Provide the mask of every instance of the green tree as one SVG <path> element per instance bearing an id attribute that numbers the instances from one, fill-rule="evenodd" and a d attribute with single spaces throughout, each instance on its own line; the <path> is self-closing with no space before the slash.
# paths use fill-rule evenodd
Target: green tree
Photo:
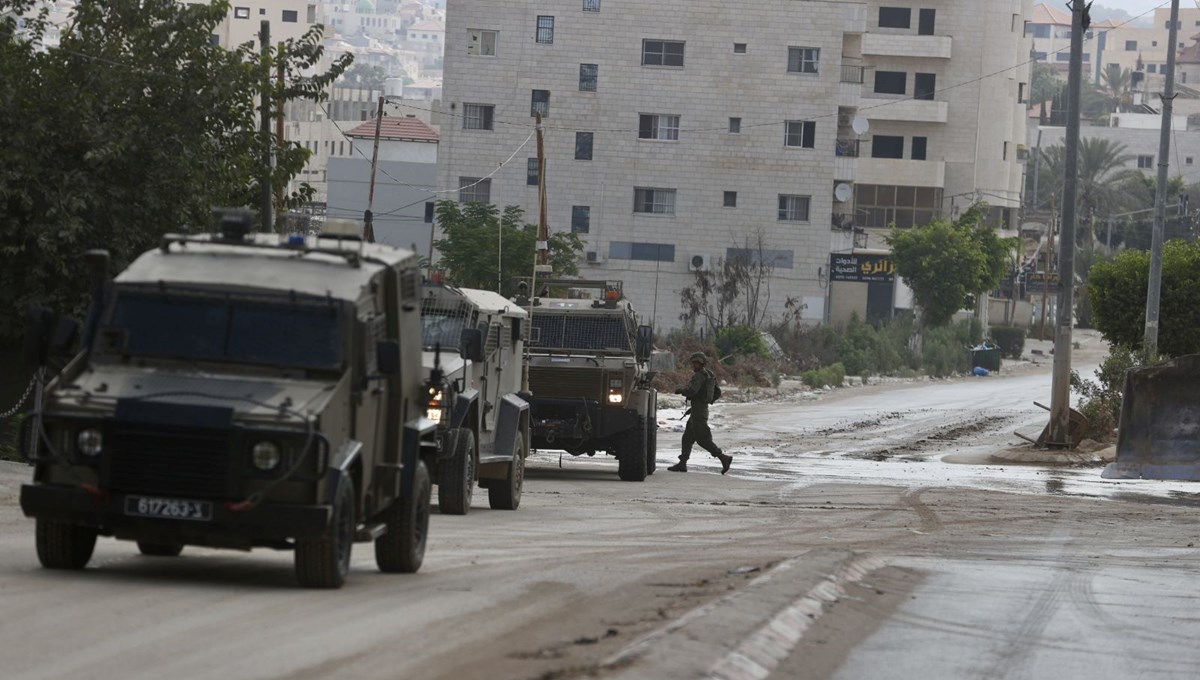
<path id="1" fill-rule="evenodd" d="M 1107 64 L 1101 74 L 1100 90 L 1106 98 L 1109 106 L 1109 111 L 1118 112 L 1125 110 L 1131 106 L 1133 101 L 1131 72 L 1127 69 L 1123 69 L 1117 64 Z"/>
<path id="2" fill-rule="evenodd" d="M 441 258 L 438 263 L 445 271 L 449 282 L 463 287 L 496 290 L 499 282 L 501 295 L 510 296 L 515 293 L 517 280 L 532 276 L 537 238 L 537 226 L 525 222 L 523 210 L 517 206 L 507 206 L 502 213 L 493 205 L 474 202 L 464 205 L 447 199 L 436 203 L 437 222 L 444 234 L 444 238 L 434 241 Z M 548 262 L 553 270 L 552 278 L 578 276 L 578 262 L 583 250 L 583 242 L 573 232 L 553 232 L 548 239 Z"/>
<path id="3" fill-rule="evenodd" d="M 1092 267 L 1087 285 L 1087 293 L 1095 326 L 1109 343 L 1138 348 L 1142 346 L 1145 324 L 1145 308 L 1148 288 L 1149 252 L 1127 249 L 1110 261 L 1097 263 Z M 1200 335 L 1195 332 L 1200 326 L 1200 244 L 1169 240 L 1164 246 L 1160 304 L 1159 352 L 1170 357 L 1200 352 Z"/>
<path id="4" fill-rule="evenodd" d="M 0 279 L 0 343 L 13 343 L 23 334 L 23 310 L 32 303 L 47 304 L 64 313 L 79 313 L 85 304 L 87 284 L 82 273 L 82 253 L 89 248 L 108 248 L 118 269 L 156 243 L 161 234 L 190 225 L 203 228 L 209 224 L 211 207 L 219 205 L 257 205 L 259 180 L 264 171 L 261 150 L 275 139 L 258 132 L 258 96 L 265 89 L 270 105 L 301 98 L 320 100 L 326 85 L 344 69 L 348 59 L 338 60 L 328 72 L 312 74 L 321 56 L 320 29 L 276 46 L 266 58 L 244 46 L 228 51 L 209 41 L 229 12 L 229 3 L 185 4 L 170 0 L 81 0 L 62 28 L 59 46 L 45 46 L 46 12 L 38 13 L 19 34 L 14 17 L 29 13 L 36 5 L 33 0 L 0 0 L 0 129 Z M 277 145 L 273 182 L 280 186 L 304 167 L 309 151 L 295 143 Z M 313 189 L 307 186 L 284 198 L 287 206 L 309 199 Z M 274 63 L 284 64 L 285 86 L 274 83 Z"/>
<path id="5" fill-rule="evenodd" d="M 390 77 L 387 71 L 379 66 L 363 63 L 352 64 L 342 75 L 338 83 L 365 89 L 382 90 L 386 79 Z"/>
<path id="6" fill-rule="evenodd" d="M 1043 103 L 1050 101 L 1058 94 L 1062 86 L 1062 82 L 1058 77 L 1056 71 L 1052 65 L 1034 62 L 1031 69 L 1029 101 L 1032 107 L 1039 109 Z"/>
<path id="7" fill-rule="evenodd" d="M 1087 224 L 1076 232 L 1082 242 L 1089 234 L 1091 216 L 1101 219 L 1110 214 L 1140 209 L 1141 191 L 1129 191 L 1130 186 L 1136 188 L 1143 178 L 1139 171 L 1124 166 L 1135 158 L 1127 153 L 1124 144 L 1106 139 L 1083 137 L 1079 144 L 1077 195 L 1081 224 Z M 1038 169 L 1039 185 L 1038 209 L 1050 209 L 1052 199 L 1061 211 L 1061 199 L 1065 174 L 1065 146 L 1057 145 L 1042 150 L 1043 156 L 1036 160 L 1042 166 Z M 1029 172 L 1026 179 L 1030 181 L 1033 173 Z"/>
<path id="8" fill-rule="evenodd" d="M 984 223 L 987 205 L 981 202 L 972 206 L 953 222 L 938 219 L 925 226 L 908 229 L 893 228 L 886 240 L 891 246 L 897 274 L 903 278 L 912 290 L 920 310 L 922 326 L 940 326 L 946 324 L 957 311 L 974 306 L 976 295 L 992 289 L 999 284 L 1005 270 L 1010 244 L 996 235 L 994 229 Z"/>

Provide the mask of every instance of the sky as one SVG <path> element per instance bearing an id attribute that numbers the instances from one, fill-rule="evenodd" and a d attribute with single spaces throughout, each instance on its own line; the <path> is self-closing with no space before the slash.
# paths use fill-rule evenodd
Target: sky
<path id="1" fill-rule="evenodd" d="M 1096 0 L 1097 4 L 1117 9 L 1122 9 L 1135 16 L 1160 6 L 1170 7 L 1168 0 Z M 1195 8 L 1196 4 L 1195 0 L 1180 0 L 1180 8 Z M 1066 4 L 1062 2 L 1056 2 L 1055 5 Z"/>

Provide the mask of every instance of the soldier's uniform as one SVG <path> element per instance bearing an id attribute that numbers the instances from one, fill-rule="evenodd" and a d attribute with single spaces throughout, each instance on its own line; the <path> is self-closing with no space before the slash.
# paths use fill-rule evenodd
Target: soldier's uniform
<path id="1" fill-rule="evenodd" d="M 677 464 L 667 469 L 672 471 L 687 472 L 686 467 L 693 445 L 698 445 L 722 462 L 722 475 L 727 472 L 733 458 L 725 453 L 714 443 L 708 422 L 709 404 L 713 401 L 716 379 L 712 371 L 706 368 L 707 358 L 703 353 L 697 352 L 690 357 L 695 372 L 687 386 L 675 391 L 688 399 L 690 415 L 682 439 L 682 450 Z"/>

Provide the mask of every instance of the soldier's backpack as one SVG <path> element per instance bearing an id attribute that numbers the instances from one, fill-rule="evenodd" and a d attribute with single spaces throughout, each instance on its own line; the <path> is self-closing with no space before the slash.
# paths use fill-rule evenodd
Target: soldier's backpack
<path id="1" fill-rule="evenodd" d="M 712 385 L 712 395 L 709 404 L 714 403 L 721 398 L 722 394 L 720 386 L 713 372 L 709 369 L 705 369 L 705 372 Z"/>

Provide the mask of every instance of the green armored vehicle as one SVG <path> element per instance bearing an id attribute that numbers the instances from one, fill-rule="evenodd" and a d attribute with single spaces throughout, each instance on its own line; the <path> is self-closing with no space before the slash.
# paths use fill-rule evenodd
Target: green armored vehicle
<path id="1" fill-rule="evenodd" d="M 427 420 L 420 345 L 421 281 L 414 252 L 359 242 L 357 223 L 327 222 L 344 231 L 336 238 L 252 234 L 250 213 L 222 213 L 219 233 L 206 236 L 169 236 L 108 283 L 106 253 L 91 252 L 95 297 L 77 355 L 49 385 L 36 411 L 24 420 L 23 440 L 35 466 L 33 483 L 22 486 L 21 507 L 36 520 L 37 554 L 45 568 L 81 569 L 89 562 L 98 535 L 134 541 L 144 555 L 177 557 L 185 545 L 246 550 L 259 547 L 294 550 L 296 579 L 307 587 L 340 587 L 349 572 L 352 542 L 373 540 L 378 567 L 384 572 L 416 572 L 425 552 L 431 485 L 421 452 L 434 448 L 434 424 Z"/>
<path id="2" fill-rule="evenodd" d="M 520 504 L 529 439 L 529 405 L 520 395 L 526 312 L 499 294 L 489 291 L 426 283 L 422 298 L 423 364 L 432 393 L 427 417 L 438 424 L 438 452 L 426 460 L 438 486 L 438 505 L 444 514 L 466 514 L 470 509 L 475 481 L 488 490 L 489 504 L 493 509 L 515 510 Z"/>
<path id="3" fill-rule="evenodd" d="M 551 280 L 537 283 L 547 289 L 568 289 L 568 298 L 536 297 L 517 301 L 532 306 L 529 370 L 533 446 L 538 449 L 561 449 L 572 455 L 593 455 L 602 451 L 617 457 L 619 478 L 626 481 L 643 481 L 656 468 L 657 396 L 647 364 L 652 348 L 652 332 L 650 326 L 639 326 L 631 304 L 623 297 L 621 281 Z"/>

